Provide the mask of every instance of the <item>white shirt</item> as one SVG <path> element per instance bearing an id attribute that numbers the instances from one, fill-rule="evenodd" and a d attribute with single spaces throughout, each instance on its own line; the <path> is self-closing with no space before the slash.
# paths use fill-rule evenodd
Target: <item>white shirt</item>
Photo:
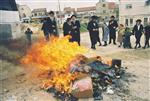
<path id="1" fill-rule="evenodd" d="M 139 31 L 140 28 L 140 25 L 137 25 Z"/>

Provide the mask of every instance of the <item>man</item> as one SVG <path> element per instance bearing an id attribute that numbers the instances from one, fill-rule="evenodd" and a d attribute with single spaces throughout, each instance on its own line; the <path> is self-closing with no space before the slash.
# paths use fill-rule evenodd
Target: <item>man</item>
<path id="1" fill-rule="evenodd" d="M 145 49 L 147 46 L 149 48 L 150 47 L 149 43 L 150 35 L 150 21 L 149 24 L 145 26 L 145 44 L 143 48 Z"/>
<path id="2" fill-rule="evenodd" d="M 95 46 L 98 41 L 99 30 L 98 23 L 96 21 L 97 17 L 96 16 L 92 16 L 91 19 L 88 24 L 87 28 L 89 32 L 90 36 L 91 44 L 91 49 L 94 49 L 95 51 L 96 47 Z"/>
<path id="3" fill-rule="evenodd" d="M 57 24 L 54 14 L 53 10 L 52 12 L 51 10 L 49 13 L 50 21 L 49 19 L 50 29 L 49 27 L 50 31 L 50 36 L 53 36 L 58 37 L 59 35 L 58 36 Z"/>
<path id="4" fill-rule="evenodd" d="M 110 29 L 109 38 L 109 44 L 111 44 L 111 40 L 113 39 L 113 44 L 117 45 L 116 44 L 116 30 L 118 26 L 118 25 L 117 21 L 116 21 L 114 16 L 112 16 L 110 17 L 109 26 L 109 31 Z"/>
<path id="5" fill-rule="evenodd" d="M 43 30 L 46 42 L 47 41 L 49 41 L 50 29 L 50 25 L 51 27 L 50 22 L 50 18 L 49 17 L 45 19 L 42 26 L 41 30 Z"/>
<path id="6" fill-rule="evenodd" d="M 138 45 L 138 48 L 141 48 L 141 46 L 140 42 L 143 31 L 143 25 L 141 24 L 141 20 L 139 18 L 136 22 L 136 24 L 133 29 L 133 31 L 132 31 L 135 36 L 136 40 L 135 50 L 137 47 Z"/>
<path id="7" fill-rule="evenodd" d="M 69 40 L 72 42 L 77 42 L 79 46 L 80 44 L 80 22 L 77 20 L 76 15 L 72 15 L 71 17 L 72 25 L 71 37 L 73 37 Z"/>
<path id="8" fill-rule="evenodd" d="M 67 18 L 66 22 L 64 22 L 63 27 L 63 32 L 64 36 L 70 35 L 71 34 L 72 26 L 71 22 L 71 18 Z"/>

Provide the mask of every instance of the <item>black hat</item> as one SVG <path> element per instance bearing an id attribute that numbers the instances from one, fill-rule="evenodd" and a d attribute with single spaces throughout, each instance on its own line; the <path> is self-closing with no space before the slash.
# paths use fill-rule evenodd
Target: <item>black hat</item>
<path id="1" fill-rule="evenodd" d="M 54 12 L 52 11 L 49 12 L 50 16 L 52 13 L 54 16 Z"/>
<path id="2" fill-rule="evenodd" d="M 70 16 L 69 19 L 68 17 L 66 21 L 69 22 L 71 20 Z"/>
<path id="3" fill-rule="evenodd" d="M 136 22 L 142 22 L 142 20 L 141 19 L 137 19 Z"/>
<path id="4" fill-rule="evenodd" d="M 116 17 L 112 15 L 111 18 L 115 18 Z"/>
<path id="5" fill-rule="evenodd" d="M 91 19 L 95 20 L 99 17 L 96 16 L 92 16 Z"/>
<path id="6" fill-rule="evenodd" d="M 74 17 L 76 18 L 77 16 L 76 15 L 72 15 L 71 18 Z"/>

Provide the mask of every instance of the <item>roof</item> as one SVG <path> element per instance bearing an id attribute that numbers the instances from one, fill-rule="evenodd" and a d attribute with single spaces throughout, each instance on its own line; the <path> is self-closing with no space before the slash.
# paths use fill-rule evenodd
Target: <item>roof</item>
<path id="1" fill-rule="evenodd" d="M 3 0 L 5 1 L 1 0 L 0 1 L 0 10 L 14 11 L 18 11 L 17 5 L 15 1 L 16 0 Z"/>
<path id="2" fill-rule="evenodd" d="M 88 11 L 92 11 L 96 10 L 96 6 L 90 6 L 92 7 L 87 7 L 77 8 L 77 12 L 83 12 Z"/>
<path id="3" fill-rule="evenodd" d="M 34 9 L 33 8 L 32 13 L 39 12 L 47 12 L 46 8 L 37 8 L 39 9 Z"/>
<path id="4" fill-rule="evenodd" d="M 67 7 L 65 7 L 64 10 L 66 12 L 75 12 L 75 8 Z"/>

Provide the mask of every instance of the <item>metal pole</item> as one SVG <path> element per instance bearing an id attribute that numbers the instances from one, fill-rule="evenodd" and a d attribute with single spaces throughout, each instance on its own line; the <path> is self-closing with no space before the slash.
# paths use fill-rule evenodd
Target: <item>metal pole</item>
<path id="1" fill-rule="evenodd" d="M 60 21 L 62 25 L 62 23 L 61 12 L 60 1 L 61 0 L 58 0 L 59 11 Z"/>

